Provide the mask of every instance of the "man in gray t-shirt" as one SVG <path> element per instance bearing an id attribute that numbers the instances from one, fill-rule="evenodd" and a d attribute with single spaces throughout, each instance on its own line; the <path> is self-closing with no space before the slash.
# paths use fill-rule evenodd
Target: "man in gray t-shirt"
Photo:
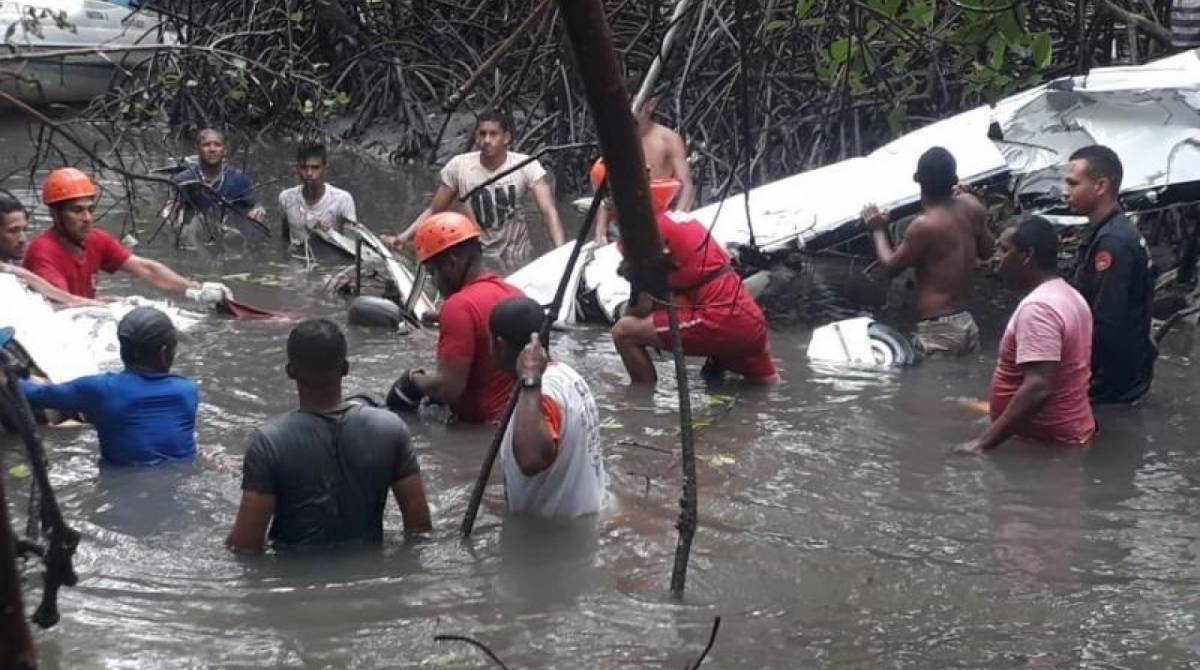
<path id="1" fill-rule="evenodd" d="M 242 501 L 233 527 L 225 543 L 233 551 L 262 551 L 267 536 L 275 547 L 318 546 L 354 542 L 381 543 L 383 514 L 389 488 L 400 506 L 406 533 L 426 531 L 432 527 L 418 464 L 403 420 L 386 410 L 348 404 L 342 400 L 341 381 L 348 371 L 345 338 L 336 325 L 326 320 L 308 320 L 298 325 L 289 336 L 287 374 L 296 381 L 300 408 L 273 419 L 256 432 L 243 461 Z"/>

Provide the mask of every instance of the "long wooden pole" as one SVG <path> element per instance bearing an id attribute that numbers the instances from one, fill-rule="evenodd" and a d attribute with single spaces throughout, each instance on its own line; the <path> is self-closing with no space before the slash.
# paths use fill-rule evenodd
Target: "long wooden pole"
<path id="1" fill-rule="evenodd" d="M 607 180 L 621 225 L 623 248 L 634 296 L 645 290 L 661 304 L 667 304 L 671 321 L 680 408 L 681 447 L 684 481 L 680 520 L 677 525 L 679 533 L 671 579 L 671 592 L 677 597 L 683 594 L 692 541 L 698 521 L 694 442 L 691 420 L 690 393 L 677 319 L 666 284 L 667 260 L 651 204 L 646 166 L 631 107 L 620 74 L 610 32 L 601 0 L 560 0 L 560 10 L 597 129 L 597 133 L 607 169 Z"/>
<path id="2" fill-rule="evenodd" d="M 627 94 L 620 74 L 610 31 L 601 0 L 560 0 L 560 12 L 597 129 L 598 139 L 607 169 L 607 181 L 621 226 L 624 254 L 631 272 L 630 279 L 635 288 L 649 291 L 657 297 L 665 297 L 665 256 L 651 205 L 646 165 Z"/>

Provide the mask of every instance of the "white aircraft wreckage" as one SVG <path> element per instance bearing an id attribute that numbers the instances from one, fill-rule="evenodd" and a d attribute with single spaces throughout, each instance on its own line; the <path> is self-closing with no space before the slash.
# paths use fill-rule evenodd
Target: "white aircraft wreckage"
<path id="1" fill-rule="evenodd" d="M 1121 196 L 1130 212 L 1200 198 L 1200 54 L 1190 51 L 1141 66 L 1097 68 L 1087 75 L 1061 78 L 1004 99 L 994 105 L 976 108 L 914 131 L 868 154 L 776 181 L 696 210 L 693 215 L 711 228 L 713 237 L 737 254 L 740 248 L 752 248 L 763 254 L 793 250 L 819 251 L 850 240 L 864 233 L 859 213 L 865 204 L 874 203 L 900 216 L 914 213 L 919 205 L 919 186 L 911 180 L 919 155 L 936 145 L 948 149 L 957 160 L 960 183 L 975 186 L 1005 186 L 1025 210 L 1045 213 L 1061 224 L 1083 223 L 1083 219 L 1060 215 L 1062 174 L 1071 152 L 1090 144 L 1105 144 L 1120 154 L 1126 171 Z M 560 326 L 602 317 L 613 322 L 629 296 L 629 284 L 616 273 L 620 255 L 613 243 L 597 248 L 590 244 L 584 250 L 568 291 L 576 299 L 564 305 L 556 320 Z M 905 362 L 907 356 L 874 333 L 883 332 L 856 321 L 833 330 L 818 329 L 808 355 L 814 359 L 873 365 Z M 569 255 L 569 247 L 548 253 L 510 276 L 509 280 L 539 302 L 549 305 Z"/>
<path id="2" fill-rule="evenodd" d="M 62 383 L 84 376 L 122 369 L 117 334 L 117 325 L 123 316 L 136 307 L 145 305 L 156 307 L 168 315 L 179 331 L 186 332 L 204 316 L 181 309 L 163 301 L 153 301 L 134 296 L 100 307 L 80 307 L 56 309 L 41 295 L 25 287 L 24 283 L 12 274 L 0 273 L 0 304 L 5 306 L 0 312 L 0 327 L 12 327 L 15 331 L 15 340 L 38 371 L 51 382 Z"/>

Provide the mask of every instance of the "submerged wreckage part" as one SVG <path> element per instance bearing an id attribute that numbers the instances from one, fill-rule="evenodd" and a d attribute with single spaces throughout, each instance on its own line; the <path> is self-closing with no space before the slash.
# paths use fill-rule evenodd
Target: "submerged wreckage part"
<path id="1" fill-rule="evenodd" d="M 386 298 L 373 296 L 358 296 L 351 302 L 348 313 L 348 322 L 353 325 L 368 327 L 386 328 L 393 330 L 406 330 L 406 323 L 400 305 Z"/>
<path id="2" fill-rule="evenodd" d="M 395 258 L 388 247 L 366 226 L 358 222 L 346 221 L 346 226 L 361 242 L 364 253 L 360 254 L 360 266 L 356 269 L 361 273 L 361 263 L 368 261 L 382 262 L 397 291 L 399 301 L 396 305 L 403 305 L 402 313 L 406 312 L 412 316 L 411 322 L 416 326 L 433 321 L 436 317 L 438 309 L 433 300 L 425 294 L 425 273 L 419 270 L 415 273 L 411 272 Z"/>
<path id="3" fill-rule="evenodd" d="M 919 361 L 919 357 L 907 336 L 897 329 L 867 317 L 858 317 L 828 324 L 814 330 L 806 353 L 811 361 L 845 364 L 864 367 L 885 367 L 910 365 Z"/>

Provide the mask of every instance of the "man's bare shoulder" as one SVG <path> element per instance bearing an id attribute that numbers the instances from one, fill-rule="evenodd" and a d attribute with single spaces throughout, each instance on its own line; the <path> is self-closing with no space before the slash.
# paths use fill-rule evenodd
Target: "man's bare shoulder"
<path id="1" fill-rule="evenodd" d="M 956 200 L 949 200 L 936 205 L 926 207 L 920 218 L 924 220 L 925 226 L 930 229 L 941 229 L 955 227 L 965 220 L 968 220 L 974 216 Z"/>
<path id="2" fill-rule="evenodd" d="M 961 208 L 964 213 L 973 218 L 985 216 L 987 211 L 985 206 L 978 196 L 972 193 L 964 191 L 961 191 L 955 195 L 954 202 Z"/>
<path id="3" fill-rule="evenodd" d="M 683 141 L 681 135 L 671 128 L 655 122 L 643 136 L 643 141 L 651 141 L 657 144 L 664 145 L 682 144 Z"/>

